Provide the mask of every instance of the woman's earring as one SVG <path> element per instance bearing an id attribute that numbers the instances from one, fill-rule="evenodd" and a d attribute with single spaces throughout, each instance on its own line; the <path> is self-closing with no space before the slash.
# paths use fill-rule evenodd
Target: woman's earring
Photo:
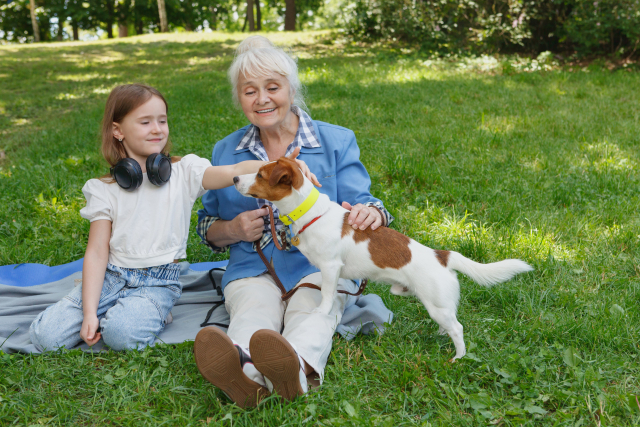
<path id="1" fill-rule="evenodd" d="M 122 142 L 123 138 L 118 138 L 118 141 L 121 142 Z"/>

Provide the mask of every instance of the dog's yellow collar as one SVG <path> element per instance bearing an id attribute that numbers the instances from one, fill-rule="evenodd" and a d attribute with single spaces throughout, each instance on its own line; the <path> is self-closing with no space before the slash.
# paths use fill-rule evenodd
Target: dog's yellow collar
<path id="1" fill-rule="evenodd" d="M 315 187 L 307 197 L 298 207 L 288 214 L 280 214 L 280 220 L 286 225 L 291 225 L 295 221 L 308 212 L 310 208 L 314 205 L 320 195 L 319 191 Z"/>

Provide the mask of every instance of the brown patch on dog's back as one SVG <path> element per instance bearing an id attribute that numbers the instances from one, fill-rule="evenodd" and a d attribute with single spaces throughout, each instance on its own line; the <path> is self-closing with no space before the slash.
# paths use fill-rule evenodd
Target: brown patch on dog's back
<path id="1" fill-rule="evenodd" d="M 450 251 L 442 250 L 434 250 L 435 254 L 436 257 L 438 261 L 443 267 L 447 267 L 449 255 L 450 255 Z"/>
<path id="2" fill-rule="evenodd" d="M 355 230 L 348 223 L 348 217 L 349 213 L 345 213 L 343 223 L 341 235 L 343 239 L 353 233 L 353 239 L 357 243 L 369 240 L 369 244 L 368 248 L 373 262 L 378 268 L 391 268 L 398 269 L 408 264 L 412 258 L 412 254 L 409 248 L 410 238 L 396 231 L 386 227 L 380 227 L 372 231 L 370 227 L 364 230 L 359 229 Z"/>

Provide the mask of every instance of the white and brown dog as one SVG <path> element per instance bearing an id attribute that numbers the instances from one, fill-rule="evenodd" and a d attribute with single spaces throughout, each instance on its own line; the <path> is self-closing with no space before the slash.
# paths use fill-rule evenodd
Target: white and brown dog
<path id="1" fill-rule="evenodd" d="M 292 241 L 311 263 L 321 270 L 322 278 L 322 300 L 316 311 L 328 314 L 333 304 L 339 278 L 352 279 L 366 278 L 378 282 L 392 284 L 391 292 L 397 295 L 415 295 L 421 300 L 433 320 L 439 324 L 441 334 L 447 333 L 455 343 L 456 353 L 452 361 L 464 356 L 466 352 L 463 337 L 463 326 L 455 319 L 459 298 L 459 284 L 455 271 L 462 272 L 481 285 L 488 286 L 508 280 L 516 274 L 533 270 L 528 264 L 520 260 L 510 259 L 488 264 L 477 263 L 453 251 L 433 250 L 394 230 L 384 227 L 376 229 L 355 230 L 347 223 L 348 211 L 323 194 L 319 194 L 313 185 L 300 171 L 294 161 L 283 158 L 262 167 L 258 173 L 234 177 L 235 188 L 243 195 L 268 200 L 274 203 L 282 217 L 299 209 L 301 205 L 310 205 L 309 200 L 318 197 L 309 209 L 292 222 Z"/>

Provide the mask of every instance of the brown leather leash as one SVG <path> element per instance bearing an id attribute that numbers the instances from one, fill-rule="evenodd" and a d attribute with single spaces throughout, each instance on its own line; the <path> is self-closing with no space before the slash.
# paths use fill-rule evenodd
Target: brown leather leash
<path id="1" fill-rule="evenodd" d="M 277 275 L 274 268 L 268 261 L 262 251 L 260 244 L 260 238 L 254 242 L 258 253 L 269 273 L 282 293 L 281 301 L 286 301 L 292 297 L 299 288 L 309 288 L 318 290 L 322 290 L 319 286 L 306 282 L 299 285 L 287 292 Z M 278 250 L 282 250 L 282 247 L 277 239 L 273 212 L 271 206 L 265 205 L 261 208 L 268 208 L 270 219 L 270 226 L 272 234 L 272 238 L 275 245 Z M 363 279 L 357 292 L 353 293 L 343 290 L 339 290 L 336 292 L 353 296 L 360 296 L 366 288 L 368 281 L 367 279 Z"/>

